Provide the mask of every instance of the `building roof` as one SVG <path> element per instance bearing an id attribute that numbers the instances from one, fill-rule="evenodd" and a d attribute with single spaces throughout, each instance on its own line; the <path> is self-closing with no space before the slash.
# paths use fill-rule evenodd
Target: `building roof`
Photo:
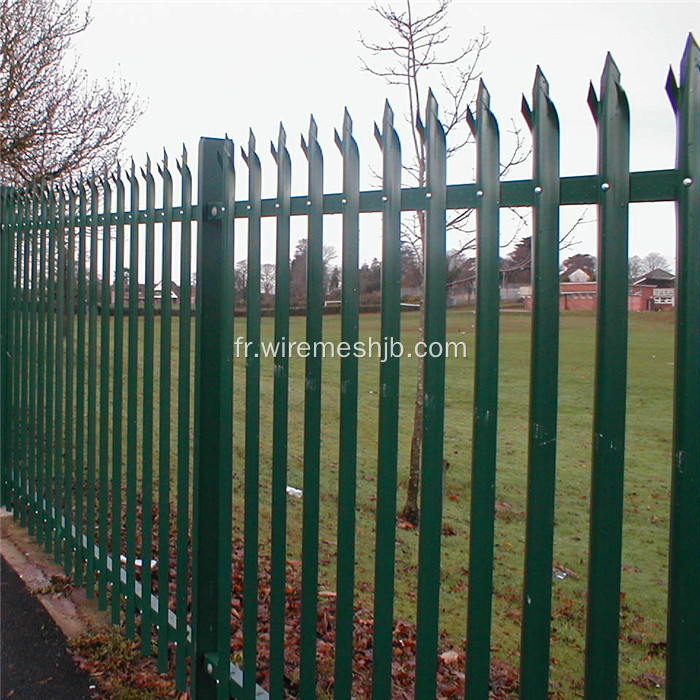
<path id="1" fill-rule="evenodd" d="M 581 283 L 585 281 L 584 278 L 571 280 L 571 275 L 578 272 L 582 273 L 581 278 L 584 274 L 588 281 L 595 281 L 595 275 L 589 270 L 577 264 L 575 264 L 566 268 L 560 276 L 560 282 L 567 282 L 573 281 Z"/>
<path id="2" fill-rule="evenodd" d="M 637 280 L 634 281 L 634 284 L 642 284 L 647 281 L 666 281 L 675 280 L 675 275 L 667 271 L 660 268 L 657 268 L 646 273 Z"/>

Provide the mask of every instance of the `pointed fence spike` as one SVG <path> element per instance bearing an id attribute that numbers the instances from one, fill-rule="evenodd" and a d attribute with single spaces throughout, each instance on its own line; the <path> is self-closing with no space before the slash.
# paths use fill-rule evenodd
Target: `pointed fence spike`
<path id="1" fill-rule="evenodd" d="M 388 98 L 385 102 L 383 117 L 384 126 L 389 127 L 393 126 L 394 120 L 394 113 L 388 100 Z"/>
<path id="2" fill-rule="evenodd" d="M 343 143 L 341 138 L 337 130 L 338 129 L 334 129 L 334 141 L 336 145 L 341 152 L 342 154 L 343 147 Z"/>
<path id="3" fill-rule="evenodd" d="M 280 122 L 278 139 L 279 149 L 281 152 L 285 148 L 287 135 L 282 122 Z"/>
<path id="4" fill-rule="evenodd" d="M 301 147 L 305 155 L 308 157 L 309 154 L 307 144 L 305 140 L 303 135 L 301 135 L 300 144 L 301 142 Z"/>
<path id="5" fill-rule="evenodd" d="M 687 82 L 689 71 L 700 69 L 700 48 L 691 31 L 688 36 L 681 61 L 681 76 L 680 74 L 681 83 Z"/>
<path id="6" fill-rule="evenodd" d="M 691 73 L 700 70 L 700 48 L 691 32 L 686 43 L 680 66 L 680 74 L 679 76 L 681 85 L 689 85 L 691 82 Z"/>
<path id="7" fill-rule="evenodd" d="M 521 103 L 521 113 L 531 131 L 533 127 L 532 116 L 532 111 L 530 107 L 524 94 L 523 93 Z"/>
<path id="8" fill-rule="evenodd" d="M 678 103 L 679 89 L 672 67 L 669 67 L 665 88 L 675 113 L 678 111 Z"/>
<path id="9" fill-rule="evenodd" d="M 226 136 L 223 147 L 223 151 L 228 161 L 228 165 L 232 171 L 235 170 L 234 156 L 235 154 L 235 147 L 233 141 Z M 222 164 L 223 167 L 223 161 Z"/>
<path id="10" fill-rule="evenodd" d="M 694 50 L 700 54 L 700 46 L 695 39 L 695 38 L 691 30 L 688 34 L 686 42 L 684 53 L 689 53 Z"/>
<path id="11" fill-rule="evenodd" d="M 477 97 L 477 103 L 483 106 L 488 111 L 490 107 L 490 94 L 483 80 L 484 79 L 480 79 Z"/>
<path id="12" fill-rule="evenodd" d="M 351 134 L 353 123 L 349 111 L 347 107 L 344 108 L 343 127 L 343 131 Z"/>
<path id="13" fill-rule="evenodd" d="M 247 166 L 248 165 L 249 165 L 248 155 L 247 154 L 243 147 L 240 147 L 240 152 L 243 159 Z"/>
<path id="14" fill-rule="evenodd" d="M 467 107 L 466 112 L 466 119 L 470 129 L 473 135 L 476 136 L 477 131 L 477 127 L 476 120 L 473 113 L 469 107 Z"/>
<path id="15" fill-rule="evenodd" d="M 310 117 L 309 134 L 309 144 L 313 140 L 317 140 L 318 129 L 317 124 L 314 118 L 313 113 Z"/>
<path id="16" fill-rule="evenodd" d="M 433 89 L 429 89 L 426 104 L 426 123 L 429 117 L 433 116 L 436 120 L 438 117 L 438 113 L 439 109 L 437 100 L 432 90 Z"/>
<path id="17" fill-rule="evenodd" d="M 587 102 L 592 114 L 595 121 L 598 122 L 599 104 L 600 104 L 594 87 L 592 81 L 589 84 L 589 88 L 587 98 Z"/>
<path id="18" fill-rule="evenodd" d="M 620 83 L 621 73 L 610 52 L 608 52 L 606 56 L 605 62 L 601 78 L 601 99 L 603 98 L 608 87 Z"/>
<path id="19" fill-rule="evenodd" d="M 379 127 L 375 121 L 374 126 L 374 135 L 377 142 L 380 148 L 384 147 L 383 146 L 382 136 Z"/>
<path id="20" fill-rule="evenodd" d="M 415 126 L 422 140 L 425 140 L 425 127 L 422 121 L 419 113 L 417 111 L 416 116 L 416 122 Z"/>
<path id="21" fill-rule="evenodd" d="M 536 89 L 542 89 L 547 95 L 549 92 L 549 84 L 541 68 L 541 66 L 537 65 L 536 69 L 534 82 L 533 87 L 533 91 Z"/>
<path id="22" fill-rule="evenodd" d="M 277 161 L 278 163 L 278 154 L 274 143 L 271 141 L 270 145 L 271 153 L 276 163 Z"/>

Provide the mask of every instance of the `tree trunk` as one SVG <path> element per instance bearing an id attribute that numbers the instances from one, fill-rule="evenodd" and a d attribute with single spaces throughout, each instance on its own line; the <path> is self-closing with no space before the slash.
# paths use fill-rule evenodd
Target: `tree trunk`
<path id="1" fill-rule="evenodd" d="M 413 425 L 410 454 L 410 468 L 406 496 L 406 501 L 402 513 L 402 519 L 417 526 L 419 523 L 420 514 L 419 503 L 420 475 L 420 468 L 423 434 L 424 384 L 424 358 L 418 358 L 418 366 Z M 420 312 L 420 325 L 419 334 L 422 340 L 423 335 L 424 307 L 421 302 Z"/>
<path id="2" fill-rule="evenodd" d="M 418 358 L 418 365 L 414 411 L 413 428 L 411 442 L 409 469 L 409 477 L 406 496 L 406 501 L 401 515 L 404 520 L 418 526 L 420 517 L 419 498 L 421 457 L 423 437 L 424 389 L 424 358 Z M 425 271 L 423 261 L 423 278 L 421 285 L 419 316 L 419 340 L 424 340 L 425 319 L 424 288 Z M 423 255 L 425 250 L 425 220 L 423 214 L 418 215 Z"/>

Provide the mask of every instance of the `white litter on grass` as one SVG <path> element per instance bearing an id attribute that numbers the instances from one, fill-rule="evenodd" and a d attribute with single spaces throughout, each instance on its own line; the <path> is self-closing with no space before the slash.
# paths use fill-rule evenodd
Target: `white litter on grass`
<path id="1" fill-rule="evenodd" d="M 141 568 L 143 565 L 143 559 L 135 559 L 134 562 L 135 566 Z M 157 560 L 151 558 L 150 563 L 150 568 L 153 569 L 157 566 Z M 125 555 L 120 555 L 120 563 L 127 565 L 127 559 Z"/>
<path id="2" fill-rule="evenodd" d="M 295 488 L 288 485 L 286 488 L 286 493 L 291 496 L 298 497 L 296 498 L 301 498 L 303 494 L 302 490 L 300 489 Z"/>

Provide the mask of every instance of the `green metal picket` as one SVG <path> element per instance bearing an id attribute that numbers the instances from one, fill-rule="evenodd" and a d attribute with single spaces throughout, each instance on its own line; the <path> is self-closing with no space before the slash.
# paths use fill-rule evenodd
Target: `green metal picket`
<path id="1" fill-rule="evenodd" d="M 535 201 L 533 212 L 532 296 L 533 300 L 531 342 L 531 360 L 526 542 L 525 564 L 523 588 L 523 618 L 521 634 L 520 692 L 523 699 L 541 697 L 548 692 L 551 603 L 551 575 L 553 559 L 559 341 L 559 125 L 556 110 L 549 97 L 548 83 L 538 67 L 533 88 L 532 110 L 523 97 L 523 113 L 533 134 L 533 174 Z"/>
<path id="2" fill-rule="evenodd" d="M 668 694 L 672 697 L 700 695 L 700 633 L 700 602 L 694 582 L 700 578 L 700 443 L 700 295 L 700 107 L 700 50 L 691 35 L 688 40 L 682 61 L 679 86 L 670 71 L 667 87 L 677 119 L 677 306 L 675 360 L 675 396 L 669 565 L 668 632 L 667 666 Z"/>

